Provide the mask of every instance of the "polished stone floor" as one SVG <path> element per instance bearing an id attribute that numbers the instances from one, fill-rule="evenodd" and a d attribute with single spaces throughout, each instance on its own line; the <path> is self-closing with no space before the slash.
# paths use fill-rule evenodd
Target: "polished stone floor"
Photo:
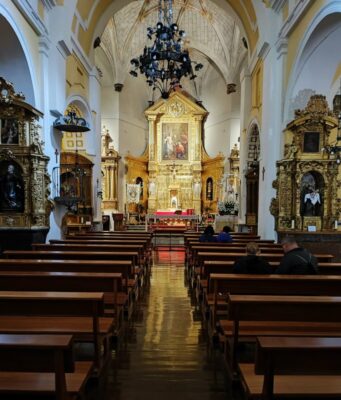
<path id="1" fill-rule="evenodd" d="M 87 398 L 99 400 L 185 400 L 189 399 L 204 400 L 219 400 L 231 398 L 227 395 L 227 386 L 219 357 L 208 357 L 205 334 L 198 314 L 191 299 L 191 294 L 186 282 L 183 251 L 158 250 L 154 256 L 154 263 L 149 284 L 141 300 L 140 306 L 126 344 L 121 345 L 120 351 L 113 352 L 113 360 L 105 379 L 101 383 L 99 388 L 91 390 Z"/>

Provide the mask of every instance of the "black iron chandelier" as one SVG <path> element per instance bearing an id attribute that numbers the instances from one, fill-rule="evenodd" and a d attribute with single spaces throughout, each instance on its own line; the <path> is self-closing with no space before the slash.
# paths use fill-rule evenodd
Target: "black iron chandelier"
<path id="1" fill-rule="evenodd" d="M 326 145 L 322 150 L 326 152 L 331 157 L 335 159 L 337 164 L 341 164 L 341 111 L 338 116 L 338 121 L 337 136 L 336 141 L 334 144 L 330 145 Z"/>
<path id="2" fill-rule="evenodd" d="M 182 48 L 185 31 L 179 29 L 178 25 L 173 22 L 173 13 L 172 0 L 159 0 L 159 21 L 155 28 L 147 27 L 147 36 L 149 40 L 154 40 L 153 45 L 144 47 L 143 54 L 136 58 L 131 59 L 131 64 L 135 68 L 129 72 L 134 77 L 138 76 L 137 71 L 145 75 L 149 86 L 155 91 L 157 89 L 160 91 L 162 98 L 168 98 L 171 91 L 180 86 L 180 82 L 183 77 L 188 77 L 192 80 L 196 79 L 195 71 L 198 71 L 204 66 L 200 63 L 192 62 L 190 58 L 188 50 Z M 192 64 L 194 64 L 194 71 Z"/>

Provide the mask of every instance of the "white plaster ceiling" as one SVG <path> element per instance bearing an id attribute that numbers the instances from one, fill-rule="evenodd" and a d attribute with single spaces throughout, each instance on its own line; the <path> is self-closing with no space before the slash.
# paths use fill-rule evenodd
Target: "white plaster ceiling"
<path id="1" fill-rule="evenodd" d="M 189 49 L 192 60 L 203 63 L 205 68 L 197 74 L 202 76 L 198 81 L 199 91 L 204 76 L 210 64 L 217 68 L 226 83 L 232 83 L 234 78 L 239 71 L 241 63 L 247 51 L 243 45 L 240 31 L 232 16 L 210 0 L 173 0 L 173 18 L 180 28 L 186 31 L 186 38 L 184 46 Z M 101 38 L 101 46 L 113 70 L 114 82 L 124 82 L 125 78 L 131 67 L 130 60 L 140 55 L 145 45 L 149 42 L 146 35 L 148 26 L 154 27 L 158 20 L 158 0 L 137 0 L 122 9 L 111 18 Z"/>

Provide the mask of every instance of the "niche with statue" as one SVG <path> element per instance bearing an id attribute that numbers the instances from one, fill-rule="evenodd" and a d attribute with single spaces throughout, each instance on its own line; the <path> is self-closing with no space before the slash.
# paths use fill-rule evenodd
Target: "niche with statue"
<path id="1" fill-rule="evenodd" d="M 314 95 L 310 99 L 305 109 L 296 111 L 295 120 L 288 124 L 285 133 L 285 147 L 284 158 L 277 162 L 277 179 L 273 182 L 273 186 L 276 190 L 276 198 L 272 199 L 270 210 L 275 219 L 276 230 L 280 232 L 289 230 L 308 231 L 329 231 L 337 229 L 340 216 L 340 165 L 335 155 L 326 151 L 335 140 L 337 133 L 337 119 L 335 114 L 329 109 L 325 96 L 319 95 Z"/>
<path id="2" fill-rule="evenodd" d="M 26 102 L 23 93 L 16 93 L 12 84 L 0 77 L 0 240 L 2 249 L 29 248 L 32 242 L 44 242 L 49 229 L 49 218 L 51 210 L 51 203 L 48 198 L 50 193 L 49 188 L 50 178 L 47 172 L 47 165 L 49 158 L 43 154 L 42 145 L 40 138 L 38 120 L 44 115 Z"/>

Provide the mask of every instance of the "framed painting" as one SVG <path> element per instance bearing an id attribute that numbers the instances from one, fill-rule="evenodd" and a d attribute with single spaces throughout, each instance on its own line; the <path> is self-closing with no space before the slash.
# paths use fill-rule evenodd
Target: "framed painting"
<path id="1" fill-rule="evenodd" d="M 0 127 L 1 135 L 0 133 L 1 144 L 19 144 L 19 127 L 18 120 L 11 118 L 7 118 L 9 119 L 2 118 L 0 121 Z"/>
<path id="2" fill-rule="evenodd" d="M 306 153 L 316 153 L 320 151 L 320 145 L 319 140 L 320 142 L 320 136 L 319 132 L 305 132 L 304 135 L 303 148 L 303 152 Z"/>
<path id="3" fill-rule="evenodd" d="M 162 123 L 162 160 L 188 160 L 188 123 Z"/>

